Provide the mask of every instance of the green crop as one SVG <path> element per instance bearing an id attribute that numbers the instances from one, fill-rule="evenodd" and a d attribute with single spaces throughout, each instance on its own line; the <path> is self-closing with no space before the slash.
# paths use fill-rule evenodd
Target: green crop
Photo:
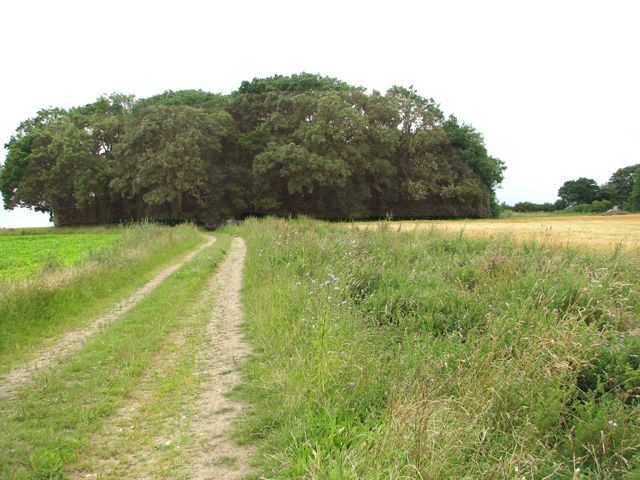
<path id="1" fill-rule="evenodd" d="M 72 235 L 35 235 L 13 236 L 0 236 L 0 280 L 5 280 L 28 276 L 46 270 L 51 270 L 73 265 L 88 257 L 98 257 L 104 254 L 107 248 L 122 238 L 121 234 L 76 234 Z"/>

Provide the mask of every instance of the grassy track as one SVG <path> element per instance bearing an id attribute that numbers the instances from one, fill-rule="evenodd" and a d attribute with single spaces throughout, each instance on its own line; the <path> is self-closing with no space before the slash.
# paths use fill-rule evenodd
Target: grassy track
<path id="1" fill-rule="evenodd" d="M 73 267 L 54 268 L 32 278 L 0 282 L 0 376 L 11 368 L 32 358 L 39 349 L 54 336 L 79 327 L 108 310 L 114 304 L 145 283 L 164 267 L 177 261 L 183 255 L 205 241 L 198 232 L 186 226 L 174 228 L 163 228 L 152 225 L 141 225 L 124 230 L 124 241 L 85 259 L 82 263 Z"/>
<path id="2" fill-rule="evenodd" d="M 433 229 L 401 232 L 392 227 L 359 230 L 307 221 L 247 222 L 240 230 L 248 244 L 245 297 L 250 338 L 259 352 L 245 368 L 247 384 L 236 393 L 256 407 L 241 429 L 246 441 L 260 440 L 265 478 L 377 479 L 424 478 L 640 478 L 640 256 L 620 249 L 587 252 L 529 241 L 516 242 L 508 237 L 477 239 L 446 235 Z"/>
<path id="3" fill-rule="evenodd" d="M 196 347 L 203 344 L 205 317 L 201 315 L 203 306 L 198 300 L 207 279 L 212 275 L 228 244 L 228 238 L 222 238 L 169 277 L 138 305 L 94 338 L 75 356 L 64 359 L 56 369 L 36 379 L 33 385 L 22 389 L 13 401 L 0 400 L 2 419 L 0 427 L 0 478 L 64 478 L 92 470 L 99 464 L 102 473 L 107 467 L 115 473 L 107 478 L 119 475 L 117 465 L 127 454 L 138 455 L 161 450 L 148 470 L 154 476 L 168 475 L 181 463 L 182 452 L 157 440 L 160 435 L 167 435 L 167 428 L 197 389 L 201 380 L 194 372 Z M 106 436 L 118 419 L 112 417 L 130 402 L 141 404 L 137 413 L 128 417 L 127 436 Z M 106 451 L 114 464 L 105 465 L 97 453 Z M 122 472 L 123 478 L 128 478 L 126 469 Z"/>

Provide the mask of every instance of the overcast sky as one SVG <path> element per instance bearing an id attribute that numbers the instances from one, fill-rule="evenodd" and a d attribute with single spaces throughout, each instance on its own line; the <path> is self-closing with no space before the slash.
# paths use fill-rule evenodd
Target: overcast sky
<path id="1" fill-rule="evenodd" d="M 383 92 L 393 85 L 414 86 L 420 95 L 434 98 L 446 115 L 453 114 L 483 133 L 490 154 L 505 161 L 508 168 L 499 200 L 512 204 L 519 201 L 555 202 L 558 188 L 567 180 L 588 177 L 604 184 L 616 169 L 640 162 L 639 26 L 640 2 L 632 0 L 606 2 L 576 1 L 476 1 L 364 2 L 347 0 L 315 2 L 286 1 L 202 2 L 139 2 L 135 0 L 102 2 L 37 0 L 28 2 L 1 2 L 0 11 L 1 90 L 0 140 L 5 143 L 21 121 L 34 116 L 40 108 L 77 106 L 90 103 L 103 93 L 120 92 L 143 98 L 168 90 L 197 89 L 226 94 L 238 88 L 241 81 L 278 74 L 288 75 L 304 71 L 336 77 L 351 84 Z M 47 226 L 49 217 L 19 209 L 11 212 L 0 210 L 0 227 Z"/>

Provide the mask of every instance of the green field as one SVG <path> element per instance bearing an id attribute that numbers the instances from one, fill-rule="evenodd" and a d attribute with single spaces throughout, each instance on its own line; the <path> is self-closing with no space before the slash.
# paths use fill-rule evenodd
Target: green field
<path id="1" fill-rule="evenodd" d="M 32 235 L 0 236 L 0 280 L 3 280 L 31 275 L 47 269 L 54 269 L 73 265 L 89 255 L 97 256 L 107 247 L 113 244 L 122 238 L 122 234 L 78 234 L 68 235 L 46 234 L 44 235 Z"/>

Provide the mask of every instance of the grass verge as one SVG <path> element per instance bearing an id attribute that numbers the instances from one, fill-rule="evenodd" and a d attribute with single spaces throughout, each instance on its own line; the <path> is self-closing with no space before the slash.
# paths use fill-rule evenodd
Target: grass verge
<path id="1" fill-rule="evenodd" d="M 235 393 L 255 406 L 239 434 L 246 442 L 261 439 L 263 475 L 268 478 L 376 479 L 425 478 L 640 478 L 640 316 L 639 253 L 617 249 L 589 252 L 503 237 L 480 239 L 446 235 L 434 229 L 403 232 L 385 227 L 361 231 L 307 220 L 292 221 L 247 221 L 240 230 L 248 245 L 245 285 L 247 331 L 258 353 L 245 367 L 246 384 Z"/>

